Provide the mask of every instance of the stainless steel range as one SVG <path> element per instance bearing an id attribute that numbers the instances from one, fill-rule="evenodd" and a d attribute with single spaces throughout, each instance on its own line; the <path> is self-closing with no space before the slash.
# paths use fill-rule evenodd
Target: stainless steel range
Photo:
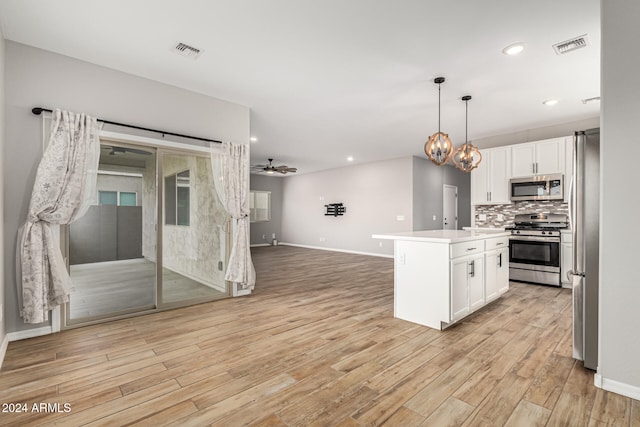
<path id="1" fill-rule="evenodd" d="M 567 215 L 551 213 L 540 213 L 536 214 L 519 214 L 515 216 L 513 227 L 508 228 L 511 232 L 509 247 L 510 270 L 509 275 L 510 280 L 557 286 L 561 286 L 560 267 L 561 230 L 567 228 L 568 220 Z"/>

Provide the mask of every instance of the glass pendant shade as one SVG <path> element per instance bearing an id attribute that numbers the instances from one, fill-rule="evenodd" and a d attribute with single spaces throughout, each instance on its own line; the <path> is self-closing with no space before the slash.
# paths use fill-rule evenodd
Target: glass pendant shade
<path id="1" fill-rule="evenodd" d="M 431 161 L 437 165 L 443 165 L 448 161 L 453 151 L 453 145 L 448 136 L 449 135 L 442 132 L 437 132 L 429 138 L 425 145 L 424 149 L 427 156 Z"/>
<path id="2" fill-rule="evenodd" d="M 461 171 L 469 173 L 479 165 L 482 159 L 482 156 L 478 148 L 471 144 L 468 139 L 468 101 L 472 99 L 472 97 L 468 95 L 462 97 L 462 99 L 465 103 L 465 143 L 455 150 L 452 156 L 452 161 L 455 167 Z"/>

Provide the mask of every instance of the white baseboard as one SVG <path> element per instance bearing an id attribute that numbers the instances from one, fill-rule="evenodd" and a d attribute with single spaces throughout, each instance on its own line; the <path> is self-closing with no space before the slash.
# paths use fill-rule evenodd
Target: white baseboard
<path id="1" fill-rule="evenodd" d="M 362 255 L 381 257 L 388 258 L 392 258 L 395 256 L 391 255 L 384 254 L 365 252 L 361 251 L 357 251 L 342 249 L 323 247 L 314 246 L 297 244 L 284 242 L 280 242 L 279 245 L 284 245 L 312 249 L 324 250 L 338 252 L 355 254 Z"/>
<path id="2" fill-rule="evenodd" d="M 594 385 L 599 388 L 619 394 L 628 397 L 638 400 L 640 400 L 640 387 L 631 385 L 614 380 L 609 379 L 605 378 L 600 374 L 596 373 L 594 376 Z"/>
<path id="3" fill-rule="evenodd" d="M 0 346 L 0 368 L 1 368 L 3 363 L 7 348 L 8 348 L 9 338 L 6 334 Z"/>
<path id="4" fill-rule="evenodd" d="M 46 326 L 38 328 L 23 330 L 24 331 L 11 332 L 7 334 L 8 339 L 10 342 L 25 339 L 41 336 L 48 335 L 53 333 L 51 326 Z"/>
<path id="5" fill-rule="evenodd" d="M 265 247 L 272 246 L 271 244 L 267 243 L 261 243 L 259 244 L 251 244 L 250 247 Z"/>

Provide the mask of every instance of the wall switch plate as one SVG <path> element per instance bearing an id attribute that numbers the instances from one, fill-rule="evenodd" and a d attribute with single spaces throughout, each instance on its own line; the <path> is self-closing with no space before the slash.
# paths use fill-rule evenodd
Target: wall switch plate
<path id="1" fill-rule="evenodd" d="M 398 220 L 396 221 L 403 221 L 405 220 L 405 216 L 403 215 L 397 215 L 396 219 Z"/>
<path id="2" fill-rule="evenodd" d="M 379 247 L 382 247 L 382 242 L 379 242 Z"/>
<path id="3" fill-rule="evenodd" d="M 320 237 L 319 240 L 321 242 L 325 242 L 325 238 L 324 237 Z"/>

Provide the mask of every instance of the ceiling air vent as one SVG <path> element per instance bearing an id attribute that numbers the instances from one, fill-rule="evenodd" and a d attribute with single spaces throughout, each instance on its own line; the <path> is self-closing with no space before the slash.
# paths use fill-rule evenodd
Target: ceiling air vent
<path id="1" fill-rule="evenodd" d="M 179 43 L 175 46 L 174 51 L 180 55 L 194 60 L 198 58 L 202 52 L 200 49 L 191 46 L 184 43 Z"/>
<path id="2" fill-rule="evenodd" d="M 587 34 L 552 45 L 554 50 L 558 55 L 565 54 L 578 49 L 586 47 L 590 44 L 589 39 Z"/>

